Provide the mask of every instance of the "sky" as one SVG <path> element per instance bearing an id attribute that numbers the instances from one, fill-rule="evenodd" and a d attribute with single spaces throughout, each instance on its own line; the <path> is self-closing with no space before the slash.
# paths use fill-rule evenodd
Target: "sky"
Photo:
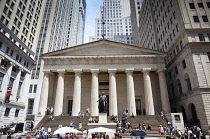
<path id="1" fill-rule="evenodd" d="M 84 37 L 84 43 L 88 43 L 89 41 L 89 36 L 95 36 L 95 19 L 100 17 L 100 6 L 104 5 L 103 4 L 103 0 L 86 0 L 86 16 Z"/>

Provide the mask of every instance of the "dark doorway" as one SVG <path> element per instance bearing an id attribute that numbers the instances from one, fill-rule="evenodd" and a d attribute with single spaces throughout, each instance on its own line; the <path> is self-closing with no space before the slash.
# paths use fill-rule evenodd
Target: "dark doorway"
<path id="1" fill-rule="evenodd" d="M 199 121 L 197 117 L 197 114 L 196 109 L 194 104 L 191 104 L 191 108 L 192 118 L 192 123 L 197 124 L 195 125 L 199 125 Z"/>
<path id="2" fill-rule="evenodd" d="M 181 109 L 183 116 L 184 123 L 187 123 L 187 120 L 185 108 L 182 106 L 181 105 Z"/>
<path id="3" fill-rule="evenodd" d="M 68 100 L 68 112 L 67 112 L 71 117 L 72 112 L 72 108 L 73 100 Z"/>
<path id="4" fill-rule="evenodd" d="M 141 110 L 141 101 L 142 100 L 138 99 L 134 102 L 136 102 L 136 113 L 137 115 L 141 115 L 142 111 Z"/>

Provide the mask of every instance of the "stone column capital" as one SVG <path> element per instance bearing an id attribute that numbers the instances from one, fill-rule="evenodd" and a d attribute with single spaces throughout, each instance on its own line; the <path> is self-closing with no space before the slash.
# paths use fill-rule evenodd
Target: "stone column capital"
<path id="1" fill-rule="evenodd" d="M 23 69 L 23 68 L 19 67 L 19 72 L 25 71 Z"/>
<path id="2" fill-rule="evenodd" d="M 142 72 L 150 72 L 151 70 L 151 68 L 144 68 L 143 67 Z"/>
<path id="3" fill-rule="evenodd" d="M 62 69 L 55 70 L 59 73 L 65 73 L 67 72 L 63 69 Z"/>
<path id="4" fill-rule="evenodd" d="M 124 70 L 126 71 L 124 72 L 129 73 L 133 73 L 134 69 L 135 68 L 129 68 Z"/>
<path id="5" fill-rule="evenodd" d="M 91 71 L 90 69 L 91 73 L 99 73 L 99 69 L 91 69 Z"/>
<path id="6" fill-rule="evenodd" d="M 82 73 L 82 69 L 74 69 L 73 71 L 76 73 Z"/>
<path id="7" fill-rule="evenodd" d="M 15 66 L 15 63 L 11 62 L 10 63 L 11 66 Z"/>
<path id="8" fill-rule="evenodd" d="M 49 70 L 43 70 L 43 73 L 51 73 L 51 71 Z"/>
<path id="9" fill-rule="evenodd" d="M 159 68 L 157 71 L 158 73 L 161 72 L 165 72 L 166 68 Z"/>
<path id="10" fill-rule="evenodd" d="M 108 69 L 108 73 L 116 73 L 117 69 Z"/>
<path id="11" fill-rule="evenodd" d="M 0 59 L 4 59 L 4 56 L 0 55 Z"/>

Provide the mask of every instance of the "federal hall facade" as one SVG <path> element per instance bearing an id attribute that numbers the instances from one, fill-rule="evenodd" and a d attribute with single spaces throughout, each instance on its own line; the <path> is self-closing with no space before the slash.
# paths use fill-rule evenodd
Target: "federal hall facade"
<path id="1" fill-rule="evenodd" d="M 99 116 L 98 102 L 97 101 L 101 93 L 104 92 L 108 99 L 107 111 L 109 115 L 122 115 L 123 111 L 128 107 L 129 114 L 133 113 L 134 115 L 141 114 L 144 110 L 147 115 L 155 115 L 155 111 L 159 112 L 163 110 L 166 114 L 170 112 L 170 107 L 166 83 L 165 76 L 165 68 L 164 57 L 167 55 L 163 52 L 142 48 L 135 46 L 111 41 L 105 40 L 100 40 L 98 41 L 76 46 L 53 52 L 42 55 L 42 59 L 44 60 L 44 66 L 43 68 L 44 76 L 39 106 L 39 114 L 44 115 L 47 107 L 53 107 L 54 109 L 53 115 L 57 116 L 61 114 L 68 115 L 70 112 L 72 116 L 77 116 L 80 111 L 86 112 L 85 111 L 88 107 L 92 116 Z"/>

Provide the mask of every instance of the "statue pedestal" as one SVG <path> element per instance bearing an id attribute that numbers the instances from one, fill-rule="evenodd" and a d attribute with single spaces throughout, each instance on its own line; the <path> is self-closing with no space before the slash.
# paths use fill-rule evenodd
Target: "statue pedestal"
<path id="1" fill-rule="evenodd" d="M 107 113 L 99 113 L 99 123 L 107 123 Z"/>

